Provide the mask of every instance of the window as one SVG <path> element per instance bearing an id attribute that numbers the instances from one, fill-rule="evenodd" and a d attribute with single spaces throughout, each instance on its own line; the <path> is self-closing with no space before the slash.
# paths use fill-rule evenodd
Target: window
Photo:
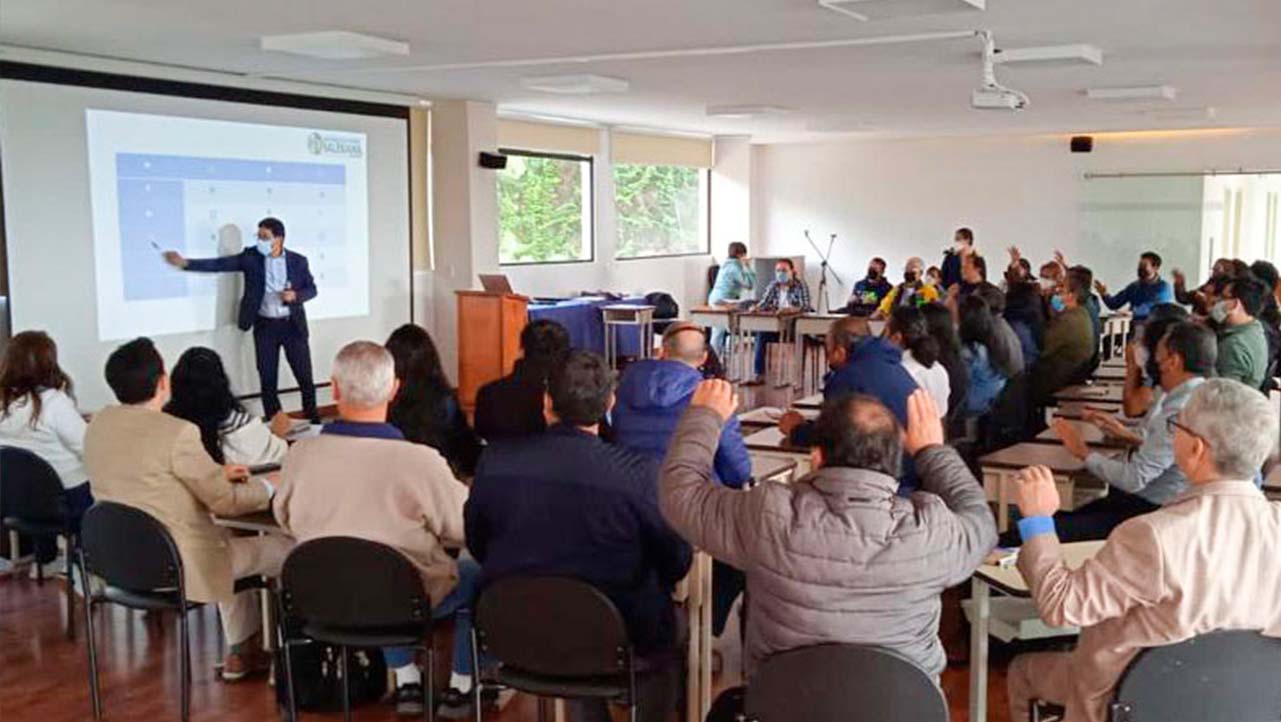
<path id="1" fill-rule="evenodd" d="M 507 167 L 497 173 L 499 216 L 499 262 L 504 265 L 589 261 L 593 259 L 592 162 L 591 157 L 535 153 L 503 149 L 508 158 Z"/>
<path id="2" fill-rule="evenodd" d="M 621 163 L 613 166 L 618 234 L 617 258 L 626 259 L 681 255 L 704 254 L 709 252 L 709 170 L 683 166 Z"/>

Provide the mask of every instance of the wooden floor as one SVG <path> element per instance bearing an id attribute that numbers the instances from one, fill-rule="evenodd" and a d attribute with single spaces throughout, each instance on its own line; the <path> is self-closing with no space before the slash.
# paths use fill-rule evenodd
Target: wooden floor
<path id="1" fill-rule="evenodd" d="M 78 722 L 91 719 L 83 632 L 72 643 L 63 634 L 63 598 L 59 582 L 47 582 L 41 587 L 22 577 L 0 579 L 0 719 L 4 722 Z M 138 613 L 109 607 L 98 610 L 101 669 L 106 719 L 134 722 L 155 722 L 178 719 L 178 671 L 176 651 L 177 630 L 172 615 L 155 622 Z M 258 722 L 278 719 L 272 688 L 261 678 L 230 685 L 217 680 L 213 666 L 219 658 L 216 612 L 207 608 L 192 612 L 194 673 L 192 720 L 233 722 Z M 955 722 L 966 722 L 968 670 L 960 665 L 944 672 L 943 685 Z M 1008 654 L 1002 654 L 1001 645 L 993 640 L 994 658 L 990 689 L 989 721 L 1006 722 L 1004 668 Z M 537 716 L 533 699 L 519 695 L 501 714 L 488 717 L 492 722 L 534 722 Z M 740 657 L 737 639 L 723 641 L 724 668 L 735 671 L 717 680 L 721 687 L 736 684 Z M 356 719 L 390 722 L 396 718 L 388 704 L 379 704 L 360 709 Z M 341 719 L 341 715 L 306 715 L 303 720 Z"/>

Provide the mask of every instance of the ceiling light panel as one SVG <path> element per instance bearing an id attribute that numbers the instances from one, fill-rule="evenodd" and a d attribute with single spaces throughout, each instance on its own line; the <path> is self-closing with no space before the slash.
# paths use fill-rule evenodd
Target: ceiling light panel
<path id="1" fill-rule="evenodd" d="M 528 77 L 520 79 L 522 87 L 529 90 L 559 94 L 578 95 L 627 92 L 630 86 L 628 81 L 619 78 L 590 74 L 572 74 L 564 75 Z"/>
<path id="2" fill-rule="evenodd" d="M 1031 47 L 1025 48 L 1002 48 L 994 55 L 993 60 L 996 64 L 1025 64 L 1088 65 L 1100 66 L 1103 61 L 1102 51 L 1093 45 L 1085 44 L 1071 44 L 1067 45 Z"/>
<path id="3" fill-rule="evenodd" d="M 969 11 L 985 11 L 986 0 L 819 0 L 819 6 L 862 21 L 871 21 Z"/>
<path id="4" fill-rule="evenodd" d="M 260 40 L 261 50 L 279 52 L 332 60 L 342 60 L 409 55 L 410 45 L 406 42 L 346 31 L 323 31 L 317 32 L 262 36 Z"/>
<path id="5" fill-rule="evenodd" d="M 1093 100 L 1118 101 L 1137 100 L 1174 100 L 1177 96 L 1177 87 L 1170 85 L 1154 85 L 1150 86 L 1138 86 L 1091 88 L 1086 91 L 1087 97 Z"/>

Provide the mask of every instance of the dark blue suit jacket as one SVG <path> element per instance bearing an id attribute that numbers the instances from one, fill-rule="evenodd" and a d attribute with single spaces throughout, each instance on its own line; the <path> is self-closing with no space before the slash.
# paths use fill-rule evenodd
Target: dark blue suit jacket
<path id="1" fill-rule="evenodd" d="M 238 325 L 241 330 L 250 330 L 256 320 L 265 294 L 266 276 L 266 258 L 253 247 L 247 247 L 239 254 L 207 259 L 188 259 L 185 270 L 199 272 L 240 272 L 244 274 L 244 292 L 239 306 Z M 290 319 L 306 337 L 308 330 L 304 304 L 316 297 L 317 292 L 307 259 L 304 255 L 285 249 L 287 279 L 291 288 L 297 295 L 297 300 L 290 304 Z"/>

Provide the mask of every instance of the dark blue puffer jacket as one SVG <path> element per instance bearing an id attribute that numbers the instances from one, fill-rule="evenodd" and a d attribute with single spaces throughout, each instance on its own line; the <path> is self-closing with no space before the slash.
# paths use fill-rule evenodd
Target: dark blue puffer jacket
<path id="1" fill-rule="evenodd" d="M 625 370 L 616 393 L 616 403 L 611 414 L 612 437 L 616 443 L 660 460 L 664 457 L 679 420 L 689 403 L 696 387 L 703 379 L 698 370 L 678 361 L 644 359 L 632 363 Z M 716 478 L 725 486 L 741 488 L 751 477 L 751 460 L 743 441 L 737 417 L 731 417 L 724 426 L 715 457 L 714 470 Z"/>

